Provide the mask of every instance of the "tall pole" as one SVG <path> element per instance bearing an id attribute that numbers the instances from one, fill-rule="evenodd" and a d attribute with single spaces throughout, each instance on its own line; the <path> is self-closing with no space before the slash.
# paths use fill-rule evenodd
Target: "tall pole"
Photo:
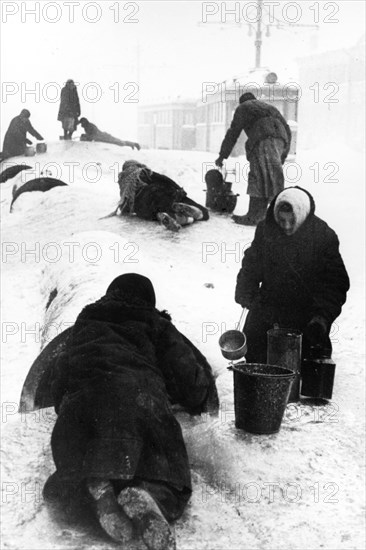
<path id="1" fill-rule="evenodd" d="M 257 7 L 258 17 L 256 33 L 255 48 L 256 49 L 255 54 L 255 68 L 259 68 L 261 64 L 261 57 L 262 35 L 262 8 L 263 0 L 257 0 Z"/>

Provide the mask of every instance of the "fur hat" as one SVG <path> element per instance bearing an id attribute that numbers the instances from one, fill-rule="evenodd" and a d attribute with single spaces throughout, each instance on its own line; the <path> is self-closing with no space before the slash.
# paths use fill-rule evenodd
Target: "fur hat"
<path id="1" fill-rule="evenodd" d="M 114 279 L 108 288 L 106 294 L 112 294 L 121 295 L 124 299 L 128 300 L 129 297 L 141 299 L 150 306 L 155 307 L 156 301 L 155 292 L 151 281 L 146 277 L 138 274 L 130 273 L 121 275 Z"/>
<path id="2" fill-rule="evenodd" d="M 294 232 L 296 232 L 299 228 L 306 220 L 311 210 L 311 204 L 309 195 L 303 190 L 299 188 L 292 187 L 282 191 L 277 197 L 274 204 L 274 218 L 277 223 L 279 222 L 278 214 L 281 207 L 285 203 L 290 205 L 295 217 L 295 228 Z"/>

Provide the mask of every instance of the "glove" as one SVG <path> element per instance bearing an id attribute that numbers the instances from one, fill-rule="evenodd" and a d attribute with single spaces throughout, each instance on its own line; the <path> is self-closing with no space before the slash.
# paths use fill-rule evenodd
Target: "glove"
<path id="1" fill-rule="evenodd" d="M 327 342 L 327 335 L 328 331 L 327 322 L 323 317 L 319 316 L 314 316 L 307 325 L 304 331 L 304 337 L 308 340 L 310 347 L 323 347 Z"/>
<path id="2" fill-rule="evenodd" d="M 221 168 L 223 165 L 223 161 L 224 159 L 220 156 L 216 159 L 215 164 L 215 165 Z"/>

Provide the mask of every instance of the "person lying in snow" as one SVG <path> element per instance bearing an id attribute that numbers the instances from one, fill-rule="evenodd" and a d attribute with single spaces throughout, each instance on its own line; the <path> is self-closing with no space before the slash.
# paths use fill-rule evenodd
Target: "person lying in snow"
<path id="1" fill-rule="evenodd" d="M 248 351 L 245 358 L 248 362 L 265 363 L 267 354 L 267 331 L 277 324 L 281 327 L 297 329 L 303 332 L 302 348 L 304 357 L 331 356 L 332 348 L 329 335 L 332 324 L 341 312 L 349 286 L 349 279 L 339 249 L 339 242 L 336 233 L 322 220 L 315 215 L 315 203 L 311 194 L 299 187 L 291 187 L 280 192 L 271 202 L 265 220 L 259 223 L 251 246 L 245 251 L 241 269 L 238 274 L 235 293 L 235 301 L 249 310 L 243 331 L 247 337 Z"/>
<path id="2" fill-rule="evenodd" d="M 84 117 L 82 117 L 79 122 L 86 133 L 80 136 L 81 141 L 94 141 L 107 143 L 114 144 L 120 146 L 126 146 L 130 147 L 134 149 L 140 150 L 140 146 L 138 143 L 129 141 L 124 141 L 114 137 L 106 132 L 99 130 L 97 126 L 89 121 Z"/>
<path id="3" fill-rule="evenodd" d="M 172 404 L 180 404 L 189 414 L 214 413 L 218 410 L 218 396 L 210 365 L 194 345 L 175 328 L 166 312 L 156 310 L 154 288 L 149 278 L 135 274 L 125 274 L 114 279 L 101 299 L 83 309 L 75 322 L 68 351 L 60 356 L 56 364 L 52 391 L 58 416 L 51 438 L 53 456 L 57 471 L 48 479 L 44 489 L 45 498 L 52 501 L 68 487 L 73 495 L 81 484 L 88 493 L 101 526 L 112 538 L 125 544 L 142 540 L 149 550 L 160 550 L 176 548 L 169 523 L 181 516 L 192 492 L 188 458 L 180 427 L 172 412 Z"/>
<path id="4" fill-rule="evenodd" d="M 153 171 L 145 165 L 133 160 L 128 160 L 123 165 L 122 170 L 119 174 L 118 180 L 120 191 L 120 200 L 115 213 L 128 214 L 135 213 L 138 217 L 148 220 L 157 220 L 171 231 L 178 231 L 182 226 L 187 225 L 199 220 L 209 220 L 208 210 L 188 197 L 185 191 L 178 184 L 168 177 Z"/>

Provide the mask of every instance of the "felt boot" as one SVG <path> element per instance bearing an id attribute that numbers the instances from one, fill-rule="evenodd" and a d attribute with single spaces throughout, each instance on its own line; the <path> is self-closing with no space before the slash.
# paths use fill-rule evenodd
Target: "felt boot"
<path id="1" fill-rule="evenodd" d="M 89 479 L 87 484 L 88 491 L 93 500 L 95 509 L 99 522 L 103 529 L 111 538 L 124 544 L 132 543 L 133 537 L 133 527 L 130 520 L 118 504 L 111 482 L 107 480 L 95 479 Z"/>
<path id="2" fill-rule="evenodd" d="M 173 218 L 166 213 L 157 213 L 157 218 L 161 224 L 165 226 L 168 229 L 175 232 L 179 231 L 181 229 L 181 225 L 176 222 Z"/>
<path id="3" fill-rule="evenodd" d="M 169 525 L 152 496 L 145 490 L 139 487 L 129 487 L 122 490 L 117 499 L 119 504 L 125 513 L 130 519 L 138 533 L 149 550 L 176 550 L 175 538 Z"/>
<path id="4" fill-rule="evenodd" d="M 263 198 L 255 197 L 250 196 L 249 206 L 247 214 L 241 216 L 233 215 L 232 219 L 238 224 L 250 226 L 254 226 L 256 225 L 265 218 L 267 207 L 267 198 Z"/>
<path id="5" fill-rule="evenodd" d="M 201 220 L 203 219 L 203 215 L 202 211 L 198 208 L 188 204 L 176 202 L 177 203 L 173 203 L 172 208 L 175 213 L 179 215 L 188 216 L 186 217 L 191 217 L 195 220 Z"/>

